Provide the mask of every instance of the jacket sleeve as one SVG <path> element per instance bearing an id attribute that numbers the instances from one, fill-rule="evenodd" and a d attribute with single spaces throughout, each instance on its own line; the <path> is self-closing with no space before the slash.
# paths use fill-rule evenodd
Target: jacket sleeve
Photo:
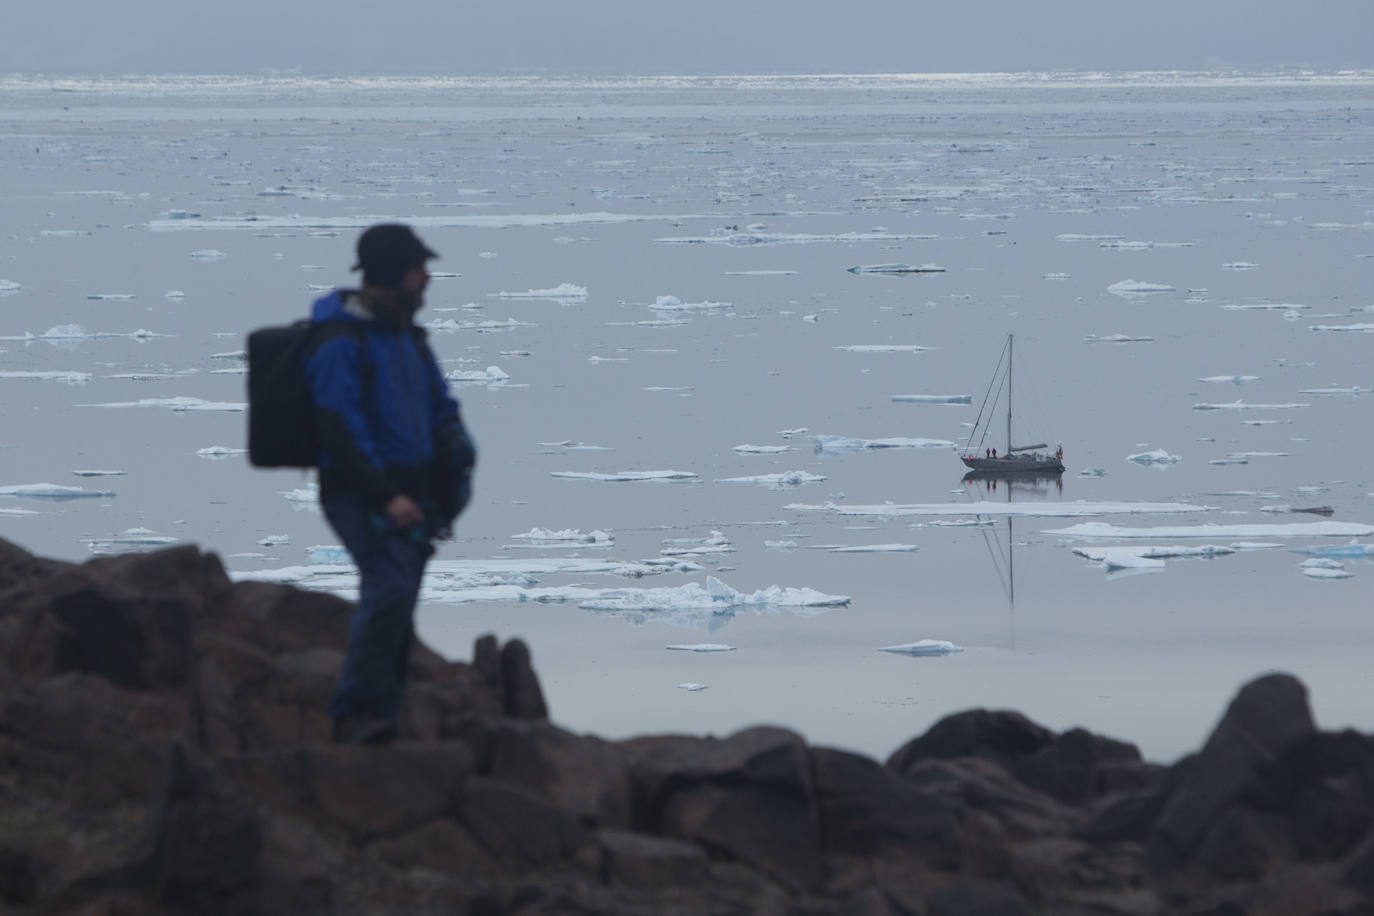
<path id="1" fill-rule="evenodd" d="M 328 454 L 332 472 L 347 486 L 361 494 L 365 501 L 379 509 L 400 491 L 383 470 L 363 406 L 363 382 L 362 337 L 355 334 L 337 334 L 322 340 L 306 360 L 306 374 L 315 406 L 315 415 L 323 450 Z"/>
<path id="2" fill-rule="evenodd" d="M 463 422 L 459 403 L 451 394 L 431 350 L 426 343 L 429 404 L 434 441 L 434 460 L 431 466 L 431 490 L 437 502 L 440 515 L 450 524 L 463 511 L 471 497 L 471 479 L 477 456 L 475 446 Z"/>

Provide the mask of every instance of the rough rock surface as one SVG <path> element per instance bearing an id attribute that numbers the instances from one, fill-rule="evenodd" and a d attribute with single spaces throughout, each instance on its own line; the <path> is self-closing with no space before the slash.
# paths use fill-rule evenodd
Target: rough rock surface
<path id="1" fill-rule="evenodd" d="M 189 546 L 72 564 L 42 559 L 0 540 L 0 913 L 165 916 L 172 914 L 578 914 L 698 916 L 944 916 L 948 914 L 1374 914 L 1374 740 L 1354 732 L 1322 733 L 1313 725 L 1304 686 L 1286 675 L 1267 675 L 1243 687 L 1202 749 L 1167 768 L 1143 762 L 1134 746 L 1076 729 L 1057 735 L 1014 712 L 974 710 L 949 716 L 881 762 L 840 750 L 811 746 L 784 728 L 754 728 L 721 738 L 653 735 L 615 743 L 551 725 L 528 646 L 478 639 L 471 664 L 452 663 L 419 646 L 414 655 L 400 741 L 384 749 L 331 746 L 324 709 L 341 659 L 350 605 L 340 599 L 262 582 L 230 583 L 217 558 Z"/>

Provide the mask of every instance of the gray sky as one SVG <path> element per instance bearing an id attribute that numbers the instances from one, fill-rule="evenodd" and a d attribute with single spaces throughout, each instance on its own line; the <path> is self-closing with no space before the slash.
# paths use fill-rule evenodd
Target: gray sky
<path id="1" fill-rule="evenodd" d="M 1374 67 L 1374 0 L 916 0 L 466 0 L 5 0 L 5 25 L 0 30 L 0 72 L 63 74 L 166 73 L 252 73 L 276 68 L 314 74 L 371 73 L 649 73 L 949 72 L 1099 69 L 1334 68 Z"/>

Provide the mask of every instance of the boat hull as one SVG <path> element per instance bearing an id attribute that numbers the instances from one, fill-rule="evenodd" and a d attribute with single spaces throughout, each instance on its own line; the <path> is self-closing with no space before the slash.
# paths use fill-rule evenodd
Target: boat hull
<path id="1" fill-rule="evenodd" d="M 961 455 L 960 459 L 966 467 L 976 472 L 993 474 L 1014 473 L 1033 473 L 1050 474 L 1063 472 L 1064 466 L 1061 460 L 1049 455 L 1015 455 L 1008 457 L 989 458 L 966 455 Z"/>

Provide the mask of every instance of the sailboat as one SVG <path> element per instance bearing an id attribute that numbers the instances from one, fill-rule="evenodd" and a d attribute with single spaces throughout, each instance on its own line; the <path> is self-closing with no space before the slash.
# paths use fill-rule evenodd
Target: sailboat
<path id="1" fill-rule="evenodd" d="M 960 454 L 961 463 L 974 472 L 982 474 L 1057 474 L 1063 472 L 1062 445 L 1053 453 L 1048 453 L 1048 444 L 1014 445 L 1012 439 L 1012 406 L 1013 376 L 1012 369 L 1014 338 L 1009 333 L 1002 357 L 994 373 L 978 416 L 970 433 L 967 446 Z M 1000 453 L 991 448 L 984 448 L 982 443 L 989 434 L 993 411 L 1004 388 L 1006 396 L 1006 449 Z M 978 455 L 977 450 L 984 450 L 984 455 Z M 989 416 L 984 421 L 985 410 Z"/>

